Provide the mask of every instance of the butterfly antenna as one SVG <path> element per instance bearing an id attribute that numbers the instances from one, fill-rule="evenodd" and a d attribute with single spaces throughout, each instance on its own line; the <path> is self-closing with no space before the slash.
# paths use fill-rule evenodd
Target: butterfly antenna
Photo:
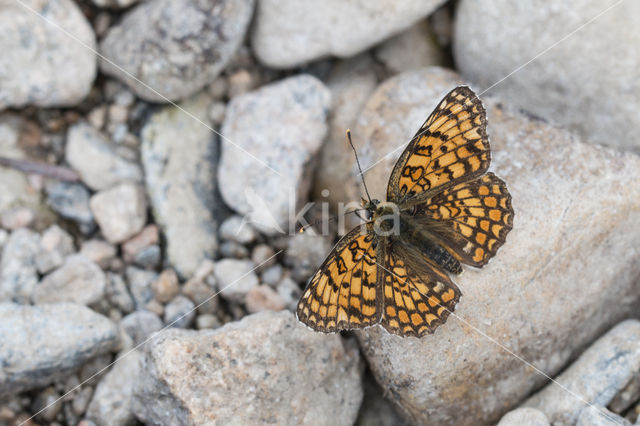
<path id="1" fill-rule="evenodd" d="M 371 198 L 366 184 L 362 170 L 357 153 L 357 152 L 352 141 L 350 128 L 346 130 L 346 135 L 349 142 L 354 152 L 357 164 L 359 169 L 359 173 L 362 179 L 363 185 L 369 201 L 371 204 Z"/>

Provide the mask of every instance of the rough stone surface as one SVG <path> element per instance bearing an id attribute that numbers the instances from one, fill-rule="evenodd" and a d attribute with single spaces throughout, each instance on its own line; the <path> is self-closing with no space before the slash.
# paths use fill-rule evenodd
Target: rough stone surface
<path id="1" fill-rule="evenodd" d="M 44 274 L 62 265 L 66 256 L 70 255 L 74 250 L 73 238 L 70 235 L 57 225 L 53 225 L 43 232 L 40 241 L 40 251 L 36 258 L 36 265 L 39 273 Z"/>
<path id="2" fill-rule="evenodd" d="M 145 171 L 146 184 L 150 199 L 154 218 L 161 228 L 167 243 L 166 254 L 170 263 L 179 274 L 186 278 L 190 277 L 203 259 L 215 257 L 217 247 L 217 237 L 216 230 L 219 219 L 224 213 L 217 191 L 216 165 L 219 157 L 216 138 L 209 129 L 174 107 L 168 107 L 152 116 L 142 131 L 142 160 Z M 201 95 L 180 105 L 200 120 L 206 121 L 206 110 L 209 100 L 205 95 Z"/>
<path id="3" fill-rule="evenodd" d="M 360 335 L 360 340 L 374 374 L 390 396 L 415 423 L 436 423 L 482 424 L 497 421 L 501 415 L 545 381 L 543 377 L 477 331 L 486 334 L 550 375 L 555 374 L 588 343 L 622 319 L 637 312 L 640 295 L 637 290 L 640 268 L 637 245 L 640 229 L 634 225 L 640 221 L 640 160 L 636 156 L 582 143 L 566 133 L 502 108 L 490 98 L 484 98 L 488 108 L 488 128 L 492 150 L 492 170 L 505 180 L 512 196 L 515 213 L 514 227 L 497 256 L 481 270 L 466 268 L 464 274 L 454 278 L 463 294 L 454 315 L 432 335 L 419 339 L 393 337 L 377 327 Z M 383 84 L 366 105 L 356 128 L 363 139 L 371 141 L 366 166 L 395 149 L 395 156 L 400 155 L 401 141 L 408 141 L 444 94 L 458 84 L 457 75 L 439 69 L 427 69 L 400 75 Z M 383 196 L 394 159 L 390 158 L 365 174 L 372 196 Z"/>
<path id="4" fill-rule="evenodd" d="M 66 302 L 72 302 L 83 305 L 91 305 L 101 300 L 104 295 L 106 283 L 105 275 L 100 267 L 82 255 L 72 255 L 67 258 L 62 266 L 46 276 L 35 289 L 33 296 L 33 300 L 35 304 Z"/>
<path id="5" fill-rule="evenodd" d="M 258 278 L 254 270 L 255 266 L 252 261 L 232 259 L 223 259 L 215 263 L 214 271 L 214 275 L 217 281 L 218 288 L 222 297 L 240 303 L 244 302 L 245 295 L 253 288 L 258 286 Z"/>
<path id="6" fill-rule="evenodd" d="M 132 338 L 134 345 L 138 345 L 146 341 L 151 334 L 162 329 L 163 325 L 162 320 L 152 312 L 144 310 L 138 310 L 124 317 L 120 322 L 120 327 Z"/>
<path id="7" fill-rule="evenodd" d="M 0 303 L 0 364 L 4 365 L 0 379 L 0 395 L 12 394 L 46 385 L 56 379 L 62 377 L 72 369 L 78 367 L 94 356 L 110 351 L 116 345 L 117 335 L 117 328 L 110 320 L 85 307 L 69 303 L 64 303 L 36 306 L 23 306 L 10 303 Z"/>
<path id="8" fill-rule="evenodd" d="M 577 426 L 631 426 L 630 422 L 605 408 L 600 406 L 591 406 L 583 408 L 575 424 Z"/>
<path id="9" fill-rule="evenodd" d="M 115 426 L 135 424 L 135 417 L 131 409 L 131 399 L 134 386 L 141 371 L 142 355 L 138 350 L 127 354 L 116 362 L 111 369 L 100 381 L 95 390 L 87 411 L 87 417 L 91 419 L 101 426 Z"/>
<path id="10" fill-rule="evenodd" d="M 429 66 L 443 65 L 444 60 L 444 56 L 440 49 L 430 26 L 425 19 L 419 22 L 407 30 L 391 38 L 383 43 L 375 49 L 374 55 L 379 62 L 383 63 L 386 68 L 393 73 L 398 73 L 423 68 Z"/>
<path id="11" fill-rule="evenodd" d="M 375 62 L 370 54 L 363 54 L 353 58 L 338 62 L 327 79 L 327 86 L 330 90 L 332 95 L 332 107 L 328 122 L 329 130 L 319 155 L 319 163 L 315 173 L 313 195 L 315 200 L 330 202 L 334 211 L 338 212 L 339 203 L 359 202 L 360 198 L 358 187 L 355 182 L 355 177 L 358 172 L 354 154 L 346 140 L 345 129 L 353 129 L 357 118 L 367 100 L 377 86 L 378 78 L 375 69 Z M 352 135 L 354 143 L 362 138 L 358 133 Z"/>
<path id="12" fill-rule="evenodd" d="M 67 135 L 67 143 L 65 153 L 66 160 L 80 175 L 84 183 L 94 190 L 105 190 L 125 181 L 142 182 L 142 171 L 138 164 L 121 157 L 117 152 L 116 147 L 106 136 L 92 126 L 86 123 L 78 123 L 70 128 Z"/>
<path id="13" fill-rule="evenodd" d="M 208 423 L 231 424 L 352 424 L 355 420 L 362 397 L 362 391 L 357 348 L 346 350 L 339 336 L 314 333 L 298 323 L 290 312 L 263 312 L 214 330 L 189 331 L 183 330 L 171 330 L 164 332 L 146 346 L 145 371 L 135 387 L 133 404 L 136 415 L 142 422 L 160 424 L 199 424 Z"/>
<path id="14" fill-rule="evenodd" d="M 291 210 L 304 204 L 310 187 L 310 162 L 320 147 L 327 131 L 326 119 L 330 105 L 330 93 L 320 81 L 308 75 L 299 75 L 276 82 L 235 98 L 230 102 L 221 133 L 227 137 L 222 141 L 222 155 L 218 174 L 221 194 L 229 206 L 246 217 L 259 230 L 268 234 L 287 232 Z"/>
<path id="15" fill-rule="evenodd" d="M 522 407 L 509 412 L 502 417 L 496 426 L 549 426 L 550 424 L 545 414 L 540 410 L 530 407 Z"/>
<path id="16" fill-rule="evenodd" d="M 22 107 L 26 105 L 36 105 L 44 107 L 61 106 L 71 106 L 80 102 L 89 92 L 96 74 L 95 36 L 90 25 L 77 5 L 72 0 L 23 0 L 19 2 L 4 0 L 0 2 L 0 50 L 3 54 L 0 58 L 0 110 L 9 107 Z M 80 43 L 61 31 L 60 27 L 77 39 Z"/>
<path id="17" fill-rule="evenodd" d="M 27 229 L 20 229 L 11 233 L 6 243 L 3 248 L 0 263 L 0 301 L 4 302 L 11 301 L 19 303 L 29 303 L 32 294 L 38 282 L 38 276 L 36 264 L 37 256 L 40 250 L 40 239 L 39 235 L 32 231 Z"/>
<path id="18" fill-rule="evenodd" d="M 587 0 L 572 0 L 558 4 L 537 0 L 514 2 L 507 0 L 464 0 L 457 7 L 454 37 L 454 56 L 461 73 L 484 89 L 492 85 L 535 57 L 536 59 L 501 82 L 493 89 L 503 100 L 578 133 L 583 139 L 640 152 L 640 118 L 637 112 L 640 107 L 640 92 L 637 87 L 640 52 L 627 46 L 640 44 L 640 28 L 635 20 L 640 12 L 640 3 L 632 1 L 617 2 L 613 0 L 594 2 Z M 579 26 L 580 30 L 566 37 L 571 32 Z"/>
<path id="19" fill-rule="evenodd" d="M 338 0 L 330 0 L 322 2 L 301 2 L 294 0 L 263 0 L 258 2 L 251 39 L 253 50 L 260 61 L 271 67 L 290 68 L 329 55 L 349 57 L 363 51 L 380 41 L 409 27 L 435 10 L 444 1 L 440 0 L 428 0 L 416 2 L 411 0 L 402 0 L 393 2 L 379 1 L 358 1 L 346 2 Z"/>
<path id="20" fill-rule="evenodd" d="M 110 189 L 102 191 L 91 197 L 90 206 L 96 220 L 106 240 L 113 244 L 119 243 L 124 241 L 138 233 L 144 227 L 147 215 L 147 205 L 146 198 L 143 187 L 137 184 L 129 183 L 124 183 Z"/>
<path id="21" fill-rule="evenodd" d="M 629 320 L 619 324 L 599 339 L 590 347 L 567 369 L 556 380 L 575 394 L 579 395 L 591 404 L 599 406 L 607 406 L 616 394 L 633 378 L 635 373 L 640 370 L 640 321 L 634 320 Z M 585 405 L 583 401 L 579 400 L 555 384 L 552 383 L 526 401 L 525 405 L 534 407 L 544 412 L 553 423 L 566 424 L 572 424 L 576 422 Z"/>
<path id="22" fill-rule="evenodd" d="M 78 223 L 81 231 L 87 234 L 91 233 L 95 228 L 95 223 L 89 205 L 90 193 L 84 185 L 75 183 L 52 181 L 47 184 L 45 188 L 47 195 L 47 204 L 57 213 L 64 218 L 71 220 Z"/>
<path id="23" fill-rule="evenodd" d="M 253 0 L 232 1 L 228 0 L 159 0 L 145 2 L 126 14 L 120 24 L 110 29 L 100 46 L 102 54 L 130 74 L 127 75 L 108 61 L 100 61 L 100 67 L 102 71 L 123 81 L 139 96 L 152 102 L 183 99 L 195 93 L 216 79 L 240 45 L 252 15 L 254 4 Z"/>

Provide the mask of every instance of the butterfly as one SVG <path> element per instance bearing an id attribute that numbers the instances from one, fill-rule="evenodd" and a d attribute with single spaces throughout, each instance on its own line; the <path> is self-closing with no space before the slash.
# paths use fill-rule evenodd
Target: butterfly
<path id="1" fill-rule="evenodd" d="M 387 187 L 386 202 L 362 200 L 369 220 L 349 232 L 337 243 L 319 269 L 310 279 L 297 306 L 297 318 L 315 331 L 326 332 L 363 328 L 379 324 L 392 334 L 419 337 L 431 333 L 446 320 L 460 298 L 461 292 L 448 275 L 462 273 L 462 263 L 480 268 L 494 256 L 512 228 L 514 214 L 506 184 L 493 173 L 487 173 L 490 162 L 490 148 L 486 128 L 487 122 L 485 109 L 473 90 L 462 85 L 448 93 L 426 120 L 409 143 L 393 168 Z"/>

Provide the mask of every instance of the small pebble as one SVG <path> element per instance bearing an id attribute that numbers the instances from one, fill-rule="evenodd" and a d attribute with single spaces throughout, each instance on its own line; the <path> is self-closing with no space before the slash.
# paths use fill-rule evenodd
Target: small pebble
<path id="1" fill-rule="evenodd" d="M 278 284 L 276 290 L 282 299 L 285 303 L 286 307 L 290 310 L 295 311 L 298 302 L 302 293 L 301 287 L 294 281 L 290 278 L 286 277 Z"/>
<path id="2" fill-rule="evenodd" d="M 225 241 L 220 245 L 219 250 L 220 256 L 224 258 L 230 258 L 243 259 L 248 258 L 249 254 L 249 250 L 241 244 L 234 241 Z"/>
<path id="3" fill-rule="evenodd" d="M 164 321 L 166 325 L 178 328 L 188 328 L 194 320 L 196 314 L 195 311 L 195 305 L 189 298 L 179 295 L 165 306 L 164 313 Z"/>
<path id="4" fill-rule="evenodd" d="M 179 283 L 177 275 L 173 269 L 168 269 L 163 271 L 151 285 L 155 300 L 161 303 L 166 303 L 170 301 L 179 293 L 180 289 Z"/>
<path id="5" fill-rule="evenodd" d="M 208 117 L 213 125 L 220 125 L 224 120 L 226 112 L 226 104 L 223 102 L 213 102 L 208 109 Z"/>
<path id="6" fill-rule="evenodd" d="M 83 241 L 80 251 L 80 254 L 90 259 L 104 269 L 108 267 L 117 254 L 117 250 L 115 246 L 103 240 L 95 239 Z"/>
<path id="7" fill-rule="evenodd" d="M 222 325 L 218 317 L 212 314 L 202 314 L 197 316 L 196 321 L 196 328 L 201 330 L 202 329 L 211 329 L 220 327 Z"/>
<path id="8" fill-rule="evenodd" d="M 36 417 L 37 420 L 51 423 L 61 411 L 63 403 L 59 398 L 60 396 L 54 387 L 47 387 L 37 395 L 33 401 L 31 408 L 32 412 L 35 413 L 41 411 Z"/>
<path id="9" fill-rule="evenodd" d="M 10 230 L 15 230 L 21 228 L 29 227 L 35 221 L 35 214 L 29 207 L 13 207 L 15 208 L 10 208 L 3 211 L 0 217 L 0 226 L 5 229 Z"/>
<path id="10" fill-rule="evenodd" d="M 98 192 L 90 199 L 90 206 L 96 220 L 106 240 L 113 244 L 125 241 L 141 231 L 146 221 L 147 209 L 146 197 L 142 186 L 130 183 L 123 183 L 112 188 Z"/>
<path id="11" fill-rule="evenodd" d="M 282 278 L 283 274 L 283 268 L 280 264 L 275 264 L 263 270 L 261 277 L 261 281 L 266 284 L 270 285 L 274 287 L 279 283 Z"/>
<path id="12" fill-rule="evenodd" d="M 275 256 L 274 257 L 275 251 L 271 246 L 264 244 L 257 244 L 253 249 L 251 254 L 251 258 L 254 263 L 259 266 L 255 269 L 259 272 L 270 266 L 275 264 L 277 260 Z"/>
<path id="13" fill-rule="evenodd" d="M 254 88 L 257 82 L 253 75 L 248 71 L 243 69 L 234 73 L 230 76 L 228 80 L 229 85 L 228 90 L 228 94 L 229 98 L 244 94 Z"/>
<path id="14" fill-rule="evenodd" d="M 163 305 L 157 301 L 158 300 L 153 299 L 146 304 L 144 308 L 149 311 L 154 313 L 160 317 L 164 316 L 164 305 Z"/>
<path id="15" fill-rule="evenodd" d="M 163 327 L 163 323 L 159 316 L 152 312 L 144 310 L 138 310 L 124 317 L 120 322 L 120 326 L 123 331 L 132 338 L 135 345 L 138 345 L 143 342 L 154 332 L 161 330 Z"/>
<path id="16" fill-rule="evenodd" d="M 254 313 L 266 310 L 270 310 L 277 311 L 285 309 L 285 303 L 281 296 L 271 287 L 267 285 L 262 285 L 253 288 L 246 294 L 245 301 L 245 305 L 249 313 Z"/>
<path id="17" fill-rule="evenodd" d="M 122 244 L 122 251 L 125 262 L 129 263 L 133 263 L 139 255 L 144 249 L 159 243 L 159 231 L 156 225 L 152 224 L 145 227 L 137 234 Z"/>
<path id="18" fill-rule="evenodd" d="M 228 89 L 228 83 L 226 77 L 220 76 L 213 81 L 208 87 L 208 91 L 211 96 L 215 99 L 221 99 L 225 97 L 227 93 Z"/>
<path id="19" fill-rule="evenodd" d="M 60 227 L 56 225 L 51 225 L 42 235 L 40 241 L 40 251 L 36 259 L 36 265 L 40 274 L 45 274 L 62 265 L 66 256 L 70 255 L 74 250 L 74 246 L 72 237 Z"/>
<path id="20" fill-rule="evenodd" d="M 257 236 L 257 232 L 248 222 L 238 215 L 233 215 L 228 218 L 220 225 L 219 232 L 220 237 L 225 240 L 232 241 L 242 244 L 248 244 L 254 241 Z"/>
<path id="21" fill-rule="evenodd" d="M 253 262 L 247 260 L 227 259 L 223 259 L 215 263 L 214 274 L 218 283 L 218 288 L 224 298 L 239 303 L 243 303 L 247 292 L 253 288 L 258 286 L 258 278 L 254 270 L 254 266 Z"/>

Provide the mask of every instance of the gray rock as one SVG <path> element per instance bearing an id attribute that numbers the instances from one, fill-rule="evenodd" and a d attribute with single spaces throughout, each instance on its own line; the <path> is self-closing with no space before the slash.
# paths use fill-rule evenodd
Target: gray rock
<path id="1" fill-rule="evenodd" d="M 291 277 L 298 282 L 306 282 L 317 269 L 319 268 L 326 257 L 331 247 L 331 241 L 328 237 L 319 235 L 314 235 L 305 232 L 296 234 L 289 240 L 287 249 L 285 252 L 285 264 L 291 268 Z"/>
<path id="2" fill-rule="evenodd" d="M 634 376 L 640 369 L 640 321 L 634 320 L 629 320 L 619 324 L 595 342 L 567 369 L 556 379 L 562 385 L 591 404 L 606 407 L 614 397 Z M 534 407 L 544 412 L 553 423 L 572 424 L 576 422 L 585 405 L 583 401 L 570 394 L 565 390 L 552 383 L 525 402 L 525 405 Z"/>
<path id="3" fill-rule="evenodd" d="M 409 0 L 391 2 L 381 1 L 367 1 L 345 2 L 338 0 L 330 0 L 323 2 L 301 2 L 293 0 L 263 0 L 258 2 L 252 35 L 252 48 L 259 60 L 268 66 L 280 68 L 291 68 L 328 55 L 343 57 L 349 57 L 366 50 L 373 45 L 386 38 L 409 27 L 432 12 L 444 2 L 440 0 L 429 0 L 417 2 Z"/>
<path id="4" fill-rule="evenodd" d="M 438 45 L 434 34 L 428 22 L 424 20 L 419 22 L 407 30 L 387 40 L 375 49 L 374 54 L 377 60 L 383 64 L 387 69 L 393 73 L 399 73 L 407 71 L 415 70 L 429 66 L 443 65 L 444 61 L 444 56 Z"/>
<path id="5" fill-rule="evenodd" d="M 96 388 L 87 411 L 87 417 L 100 426 L 112 426 L 131 425 L 137 423 L 131 408 L 131 399 L 134 386 L 141 372 L 143 356 L 139 351 L 133 351 L 119 358 L 110 370 L 99 383 Z"/>
<path id="6" fill-rule="evenodd" d="M 152 116 L 142 131 L 142 161 L 144 166 L 147 190 L 149 195 L 154 218 L 161 228 L 167 243 L 166 254 L 171 265 L 183 278 L 190 278 L 202 260 L 215 257 L 217 248 L 217 237 L 216 230 L 219 218 L 223 216 L 224 209 L 216 188 L 217 184 L 216 167 L 219 156 L 216 139 L 207 127 L 173 107 L 168 107 Z M 206 109 L 210 100 L 203 94 L 180 105 L 200 121 L 206 122 Z"/>
<path id="7" fill-rule="evenodd" d="M 608 405 L 611 410 L 617 413 L 621 413 L 627 411 L 632 405 L 640 400 L 640 370 L 635 373 L 633 378 L 628 382 L 622 390 L 618 392 Z"/>
<path id="8" fill-rule="evenodd" d="M 146 222 L 147 214 L 147 203 L 143 187 L 137 184 L 131 183 L 123 183 L 106 190 L 100 191 L 91 197 L 90 204 L 91 209 L 103 235 L 107 241 L 113 244 L 119 243 L 124 241 L 141 231 Z"/>
<path id="9" fill-rule="evenodd" d="M 257 238 L 257 231 L 249 224 L 245 222 L 241 216 L 233 215 L 229 217 L 220 225 L 219 232 L 221 238 L 227 240 L 236 242 L 242 244 L 250 244 Z"/>
<path id="10" fill-rule="evenodd" d="M 189 331 L 185 330 L 167 330 L 146 346 L 145 369 L 135 387 L 133 405 L 135 414 L 142 422 L 158 424 L 199 424 L 215 422 L 221 424 L 352 424 L 355 420 L 362 397 L 360 366 L 357 349 L 346 350 L 339 336 L 314 333 L 298 323 L 290 312 L 262 312 L 214 330 Z"/>
<path id="11" fill-rule="evenodd" d="M 39 201 L 38 191 L 34 191 L 31 187 L 26 174 L 12 168 L 4 167 L 0 167 L 0 214 L 3 223 L 5 219 L 3 216 L 24 208 L 31 210 L 38 205 Z M 27 122 L 19 116 L 11 114 L 2 114 L 0 117 L 0 151 L 4 157 L 19 159 L 25 159 L 26 155 L 21 146 L 24 128 L 28 128 Z M 9 9 L 9 5 L 3 5 L 0 8 L 0 24 L 3 19 L 2 17 L 2 8 Z M 0 76 L 0 93 L 2 92 L 2 86 L 5 82 L 4 78 Z M 0 94 L 0 109 L 2 109 L 2 95 Z M 0 33 L 6 29 L 1 28 Z M 5 59 L 4 55 L 0 62 Z M 19 9 L 22 6 L 16 5 Z"/>
<path id="12" fill-rule="evenodd" d="M 3 53 L 0 59 L 0 110 L 9 107 L 22 107 L 30 104 L 44 107 L 77 105 L 89 92 L 96 74 L 95 38 L 91 26 L 78 6 L 71 0 L 42 1 L 26 0 L 19 3 L 4 1 L 0 5 L 0 49 Z M 76 41 L 59 29 L 61 28 L 73 35 Z"/>
<path id="13" fill-rule="evenodd" d="M 590 406 L 583 409 L 575 425 L 578 426 L 631 426 L 631 423 L 625 419 L 610 411 L 603 407 L 595 406 Z"/>
<path id="14" fill-rule="evenodd" d="M 78 172 L 83 182 L 92 189 L 98 191 L 110 188 L 120 183 L 128 181 L 137 182 L 142 182 L 142 172 L 139 164 L 128 160 L 119 155 L 115 145 L 111 143 L 107 137 L 98 130 L 87 123 L 81 122 L 71 127 L 68 131 L 65 158 L 72 168 Z"/>
<path id="15" fill-rule="evenodd" d="M 61 411 L 63 404 L 59 394 L 54 387 L 49 387 L 38 393 L 33 400 L 30 408 L 35 412 L 39 413 L 36 417 L 37 420 L 43 422 L 52 422 Z"/>
<path id="16" fill-rule="evenodd" d="M 221 321 L 215 315 L 211 314 L 202 314 L 197 316 L 196 321 L 196 327 L 198 330 L 207 329 L 217 328 L 221 326 Z"/>
<path id="17" fill-rule="evenodd" d="M 40 250 L 40 239 L 39 235 L 32 231 L 27 229 L 20 229 L 12 232 L 3 248 L 0 263 L 0 301 L 13 301 L 19 303 L 29 303 L 32 294 L 38 282 L 38 276 L 36 264 L 37 256 Z"/>
<path id="18" fill-rule="evenodd" d="M 62 266 L 44 277 L 34 291 L 32 299 L 37 304 L 64 302 L 72 302 L 83 305 L 91 305 L 103 299 L 106 283 L 106 279 L 102 270 L 94 263 L 87 258 L 81 255 L 72 255 L 67 258 Z"/>
<path id="19" fill-rule="evenodd" d="M 466 268 L 463 275 L 453 278 L 464 294 L 453 316 L 432 335 L 421 339 L 393 337 L 377 327 L 359 335 L 363 350 L 377 379 L 393 400 L 411 414 L 413 423 L 482 424 L 494 421 L 545 381 L 542 376 L 477 331 L 483 332 L 553 377 L 588 343 L 619 321 L 636 313 L 640 297 L 636 287 L 640 266 L 634 256 L 640 230 L 633 224 L 640 222 L 640 158 L 581 143 L 568 134 L 499 106 L 496 101 L 485 98 L 488 109 L 488 127 L 492 149 L 492 169 L 507 182 L 515 210 L 514 228 L 496 257 L 480 271 Z M 426 69 L 402 74 L 384 83 L 371 98 L 360 117 L 355 132 L 370 143 L 365 168 L 395 149 L 395 157 L 440 99 L 459 82 L 456 75 L 440 69 Z M 390 171 L 395 161 L 393 156 L 367 172 L 366 177 L 372 196 L 383 198 Z"/>
<path id="20" fill-rule="evenodd" d="M 41 235 L 40 244 L 40 251 L 36 258 L 36 265 L 39 273 L 45 274 L 62 265 L 67 255 L 71 254 L 74 250 L 73 240 L 71 236 L 57 225 L 52 225 Z"/>
<path id="21" fill-rule="evenodd" d="M 278 283 L 276 288 L 278 293 L 285 303 L 287 309 L 294 311 L 301 296 L 302 290 L 300 286 L 294 281 L 290 277 L 286 277 Z"/>
<path id="22" fill-rule="evenodd" d="M 149 311 L 144 310 L 140 310 L 131 313 L 120 320 L 120 326 L 132 339 L 136 346 L 146 341 L 153 333 L 162 329 L 163 325 L 162 320 L 155 314 Z"/>
<path id="23" fill-rule="evenodd" d="M 258 278 L 254 270 L 255 266 L 252 261 L 247 260 L 229 259 L 223 259 L 215 263 L 214 273 L 221 296 L 228 300 L 240 303 L 244 302 L 245 296 L 251 289 L 258 286 L 259 282 Z"/>
<path id="24" fill-rule="evenodd" d="M 518 408 L 509 412 L 502 417 L 496 426 L 549 426 L 550 424 L 545 414 L 540 410 L 530 407 L 521 407 L 523 408 Z"/>
<path id="25" fill-rule="evenodd" d="M 146 100 L 153 102 L 183 99 L 197 92 L 206 85 L 214 81 L 240 45 L 252 15 L 254 0 L 231 1 L 227 0 L 157 0 L 143 3 L 125 15 L 120 24 L 111 28 L 100 45 L 101 53 L 114 62 L 100 61 L 100 68 L 104 73 L 115 77 L 126 83 L 134 93 Z"/>
<path id="26" fill-rule="evenodd" d="M 178 295 L 170 302 L 165 306 L 164 315 L 164 323 L 169 326 L 179 328 L 188 328 L 192 323 L 195 318 L 196 313 L 195 310 L 195 304 L 188 298 L 186 296 Z"/>
<path id="27" fill-rule="evenodd" d="M 115 307 L 125 314 L 132 312 L 135 308 L 134 301 L 128 290 L 124 280 L 122 276 L 109 272 L 106 277 L 106 281 L 105 294 L 111 305 Z"/>
<path id="28" fill-rule="evenodd" d="M 373 58 L 367 53 L 353 58 L 338 62 L 333 69 L 327 80 L 327 86 L 330 90 L 332 95 L 332 108 L 329 117 L 329 131 L 319 154 L 319 163 L 315 173 L 313 195 L 314 199 L 323 202 L 329 202 L 334 212 L 339 212 L 339 203 L 359 202 L 360 194 L 354 178 L 358 172 L 353 151 L 347 142 L 345 133 L 347 129 L 353 129 L 357 118 L 367 100 L 377 86 L 378 79 Z M 356 133 L 352 135 L 355 144 L 362 140 L 360 135 Z"/>
<path id="29" fill-rule="evenodd" d="M 637 137 L 640 126 L 640 118 L 636 112 L 640 106 L 640 92 L 636 87 L 640 65 L 640 53 L 635 49 L 628 49 L 640 42 L 640 29 L 635 18 L 640 12 L 640 2 L 630 2 L 571 0 L 557 5 L 539 0 L 519 2 L 485 0 L 481 1 L 461 1 L 456 13 L 454 40 L 454 57 L 462 74 L 484 89 L 496 83 L 522 65 L 528 64 L 492 88 L 506 101 L 554 123 L 569 128 L 586 140 L 640 152 L 640 141 Z M 581 28 L 567 37 L 569 29 Z"/>
<path id="30" fill-rule="evenodd" d="M 147 303 L 149 303 L 153 298 L 152 283 L 157 280 L 158 275 L 157 273 L 130 266 L 126 268 L 126 278 L 129 285 L 129 289 L 135 303 L 136 309 L 144 309 Z"/>
<path id="31" fill-rule="evenodd" d="M 230 102 L 222 131 L 226 138 L 222 142 L 222 156 L 218 173 L 221 193 L 228 205 L 241 214 L 260 231 L 271 235 L 288 231 L 293 208 L 297 212 L 306 199 L 310 185 L 310 169 L 308 165 L 320 147 L 327 131 L 326 119 L 330 103 L 330 93 L 320 81 L 308 75 L 299 75 L 270 84 L 250 93 L 236 97 Z"/>
<path id="32" fill-rule="evenodd" d="M 75 183 L 53 181 L 48 183 L 45 187 L 47 194 L 47 204 L 57 213 L 64 218 L 78 223 L 81 231 L 86 234 L 91 233 L 95 228 L 95 224 L 92 213 L 89 206 L 90 193 L 84 185 Z"/>
<path id="33" fill-rule="evenodd" d="M 110 351 L 117 343 L 117 327 L 109 320 L 85 307 L 69 303 L 64 303 L 36 306 L 24 306 L 8 303 L 0 303 L 0 363 L 4 366 L 0 378 L 0 395 L 13 394 L 43 386 L 67 374 L 93 357 Z"/>

